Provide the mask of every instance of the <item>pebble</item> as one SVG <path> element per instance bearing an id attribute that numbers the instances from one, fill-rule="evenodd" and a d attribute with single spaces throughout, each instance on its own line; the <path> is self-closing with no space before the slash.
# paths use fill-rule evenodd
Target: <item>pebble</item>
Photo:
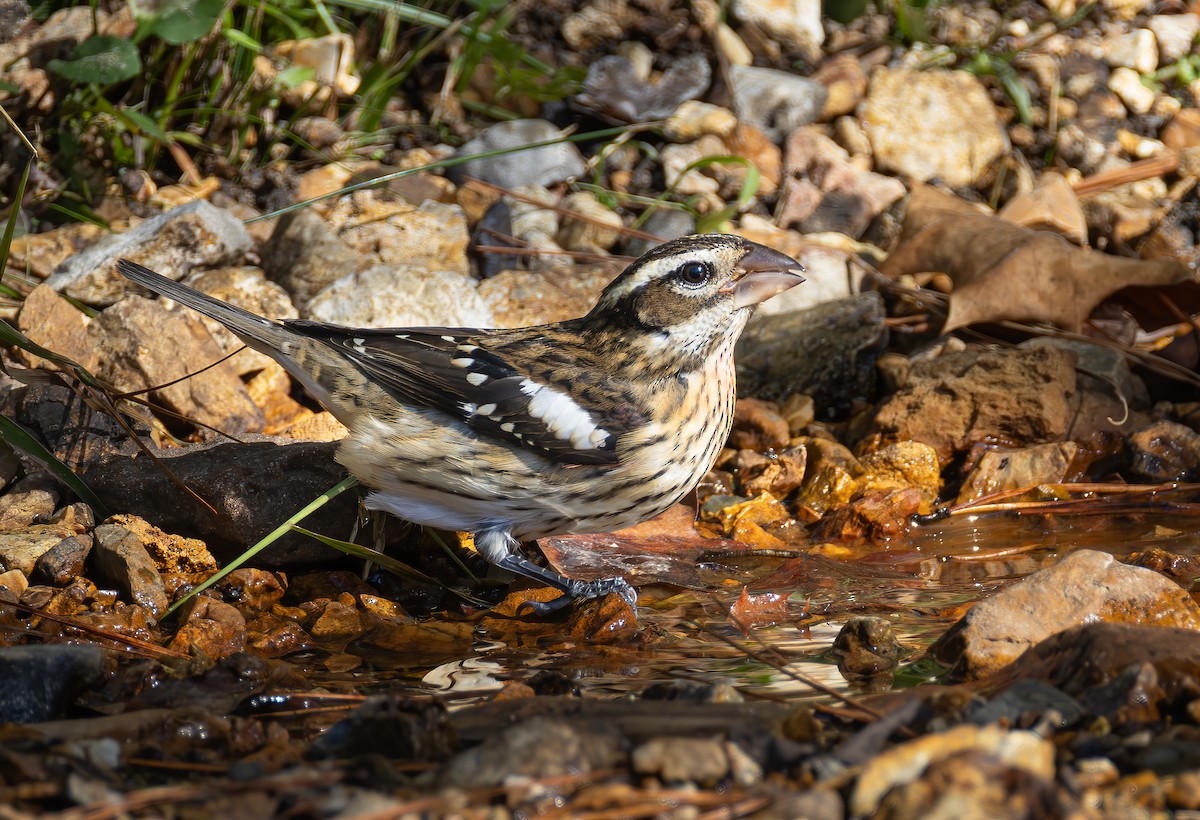
<path id="1" fill-rule="evenodd" d="M 1062 482 L 1066 479 L 1073 460 L 1079 448 L 1075 442 L 1069 441 L 1043 444 L 1025 448 L 992 450 L 985 453 L 967 476 L 959 493 L 956 503 L 962 504 L 993 493 L 1044 484 L 1054 484 Z"/>
<path id="2" fill-rule="evenodd" d="M 679 105 L 664 124 L 664 135 L 670 140 L 681 143 L 691 142 L 706 134 L 723 137 L 731 133 L 738 123 L 736 115 L 727 108 L 696 100 L 688 100 Z"/>
<path id="3" fill-rule="evenodd" d="M 824 108 L 828 94 L 824 85 L 813 79 L 773 69 L 734 65 L 729 68 L 729 79 L 735 111 L 739 119 L 756 126 L 777 142 L 796 128 L 817 120 Z"/>
<path id="4" fill-rule="evenodd" d="M 306 208 L 283 215 L 262 251 L 262 267 L 270 279 L 282 286 L 290 296 L 296 308 L 303 310 L 314 295 L 326 286 L 349 273 L 369 266 L 369 260 L 338 238 L 325 218 L 314 209 Z"/>
<path id="5" fill-rule="evenodd" d="M 1107 64 L 1113 67 L 1125 67 L 1144 75 L 1152 74 L 1158 68 L 1159 58 L 1156 36 L 1150 29 L 1139 28 L 1116 36 L 1108 40 L 1103 51 L 1103 58 Z"/>
<path id="6" fill-rule="evenodd" d="M 146 608 L 155 616 L 162 615 L 169 603 L 164 583 L 142 540 L 134 532 L 118 524 L 103 524 L 94 529 L 95 542 L 91 557 L 97 580 L 113 585 L 130 602 Z"/>
<path id="7" fill-rule="evenodd" d="M 1191 428 L 1176 422 L 1161 420 L 1134 432 L 1127 440 L 1129 469 L 1137 480 L 1153 483 L 1190 480 L 1200 475 L 1200 434 Z"/>
<path id="8" fill-rule="evenodd" d="M 819 48 L 824 41 L 825 35 L 821 19 L 821 0 L 734 0 L 732 10 L 735 17 L 742 22 L 758 27 L 786 47 L 798 50 L 811 57 L 820 54 Z"/>
<path id="9" fill-rule="evenodd" d="M 1178 14 L 1161 14 L 1151 16 L 1147 21 L 1147 27 L 1155 36 L 1159 55 L 1163 62 L 1174 62 L 1187 55 L 1200 30 L 1200 14 L 1190 12 Z"/>
<path id="10" fill-rule="evenodd" d="M 497 156 L 470 160 L 450 170 L 451 177 L 457 180 L 470 176 L 504 188 L 515 188 L 528 185 L 552 185 L 581 175 L 586 168 L 578 148 L 569 143 L 559 143 L 536 149 L 515 151 Z M 465 144 L 457 152 L 458 157 L 498 150 L 515 149 L 528 145 L 562 137 L 561 131 L 550 122 L 538 119 L 523 119 L 498 123 Z"/>
<path id="11" fill-rule="evenodd" d="M 693 783 L 704 786 L 711 787 L 729 774 L 730 763 L 724 747 L 720 741 L 708 738 L 678 737 L 656 737 L 636 747 L 631 754 L 632 769 L 639 774 L 657 777 L 661 781 L 668 784 Z"/>
<path id="12" fill-rule="evenodd" d="M 1131 68 L 1122 67 L 1114 69 L 1108 81 L 1108 88 L 1114 92 L 1129 109 L 1133 114 L 1145 114 L 1152 108 L 1155 98 L 1155 92 L 1142 83 L 1140 75 Z"/>

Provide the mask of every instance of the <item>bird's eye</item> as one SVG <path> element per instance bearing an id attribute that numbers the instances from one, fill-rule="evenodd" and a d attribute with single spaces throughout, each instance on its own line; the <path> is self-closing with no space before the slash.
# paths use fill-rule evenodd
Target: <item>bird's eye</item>
<path id="1" fill-rule="evenodd" d="M 710 270 L 709 266 L 701 262 L 690 262 L 685 264 L 679 269 L 678 274 L 683 283 L 694 286 L 702 285 L 707 282 L 710 276 Z"/>

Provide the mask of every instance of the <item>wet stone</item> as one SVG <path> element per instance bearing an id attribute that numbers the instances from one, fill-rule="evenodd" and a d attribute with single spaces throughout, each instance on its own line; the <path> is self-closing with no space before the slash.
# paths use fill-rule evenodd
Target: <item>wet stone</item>
<path id="1" fill-rule="evenodd" d="M 1136 479 L 1153 483 L 1188 480 L 1200 474 L 1200 433 L 1182 424 L 1168 421 L 1158 421 L 1132 434 L 1128 439 L 1129 457 L 1129 470 Z"/>
<path id="2" fill-rule="evenodd" d="M 335 642 L 344 641 L 354 638 L 362 632 L 363 627 L 360 615 L 355 607 L 338 601 L 330 601 L 312 625 L 310 632 L 314 638 L 320 641 L 328 641 Z"/>
<path id="3" fill-rule="evenodd" d="M 1119 623 L 1153 623 L 1158 626 L 1200 630 L 1200 608 L 1182 588 L 1155 572 L 1118 563 L 1111 555 L 1091 550 L 1079 550 L 1069 554 L 1050 567 L 1025 578 L 975 605 L 930 648 L 931 655 L 952 668 L 955 676 L 971 679 L 995 671 L 1016 659 L 1023 651 L 1057 632 L 1081 623 L 1104 621 Z"/>
<path id="4" fill-rule="evenodd" d="M 1041 484 L 1054 484 L 1064 481 L 1079 447 L 1073 442 L 1057 442 L 1013 450 L 994 450 L 984 453 L 965 481 L 957 499 L 959 504 L 974 500 L 993 493 Z"/>
<path id="5" fill-rule="evenodd" d="M 164 584 L 144 544 L 136 534 L 125 527 L 114 524 L 104 524 L 96 528 L 92 560 L 97 578 L 116 587 L 127 599 L 146 608 L 156 617 L 166 610 L 168 601 Z"/>
<path id="6" fill-rule="evenodd" d="M 778 407 L 774 403 L 751 398 L 738 399 L 735 409 L 733 427 L 729 439 L 729 446 L 739 449 L 748 449 L 762 451 L 782 449 L 788 446 L 790 440 L 788 422 L 779 414 Z"/>
<path id="7" fill-rule="evenodd" d="M 247 637 L 246 622 L 242 614 L 232 606 L 204 595 L 195 597 L 183 624 L 172 639 L 170 648 L 190 653 L 198 657 L 216 660 L 244 651 Z"/>
<path id="8" fill-rule="evenodd" d="M 453 726 L 448 722 L 445 707 L 438 703 L 422 703 L 391 695 L 369 697 L 347 717 L 333 725 L 314 740 L 308 753 L 314 759 L 334 759 L 379 754 L 391 759 L 411 761 L 440 761 L 448 757 L 458 746 Z"/>
<path id="9" fill-rule="evenodd" d="M 92 540 L 91 536 L 81 534 L 63 539 L 37 558 L 33 571 L 29 578 L 35 583 L 42 583 L 60 587 L 65 586 L 75 579 L 83 575 L 86 562 L 92 548 Z"/>
<path id="10" fill-rule="evenodd" d="M 866 683 L 883 679 L 889 689 L 891 678 L 904 652 L 896 637 L 891 624 L 887 619 L 876 616 L 857 616 L 848 620 L 839 632 L 832 646 L 832 654 L 837 660 L 839 672 L 849 681 Z"/>
<path id="11" fill-rule="evenodd" d="M 0 648 L 0 679 L 5 683 L 0 689 L 0 723 L 37 723 L 60 718 L 78 696 L 99 682 L 103 676 L 104 652 L 94 645 L 45 644 Z"/>

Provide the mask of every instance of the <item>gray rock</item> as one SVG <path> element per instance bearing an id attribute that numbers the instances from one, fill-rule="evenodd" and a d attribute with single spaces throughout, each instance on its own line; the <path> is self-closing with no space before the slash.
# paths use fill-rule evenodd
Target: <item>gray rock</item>
<path id="1" fill-rule="evenodd" d="M 527 185 L 552 185 L 580 175 L 586 169 L 581 155 L 572 143 L 561 143 L 536 149 L 517 151 L 493 157 L 471 160 L 451 170 L 451 175 L 457 181 L 468 175 L 505 188 L 515 188 Z M 497 150 L 512 149 L 557 138 L 562 134 L 551 122 L 538 119 L 523 119 L 499 123 L 491 127 L 459 149 L 458 156 L 465 156 Z"/>
<path id="2" fill-rule="evenodd" d="M 244 444 L 223 442 L 160 451 L 156 454 L 179 479 L 215 508 L 215 513 L 185 493 L 143 454 L 114 457 L 85 471 L 84 478 L 110 509 L 134 514 L 169 532 L 202 539 L 220 562 L 228 561 L 265 536 L 287 517 L 346 477 L 346 471 L 333 459 L 337 443 L 246 436 Z M 296 534 L 286 535 L 256 557 L 256 565 L 265 567 L 311 566 L 337 557 L 328 547 Z M 344 493 L 307 518 L 305 527 L 345 539 L 353 530 L 357 507 L 354 493 Z"/>
<path id="3" fill-rule="evenodd" d="M 613 767 L 624 760 L 623 740 L 615 730 L 594 723 L 587 728 L 559 719 L 547 717 L 534 717 L 519 722 L 492 736 L 477 746 L 460 753 L 449 760 L 442 772 L 442 785 L 461 788 L 488 788 L 500 786 L 513 775 L 541 779 L 564 775 L 578 775 Z"/>
<path id="4" fill-rule="evenodd" d="M 739 119 L 757 126 L 774 140 L 779 141 L 794 129 L 815 121 L 821 115 L 828 93 L 824 85 L 813 79 L 773 69 L 733 65 L 728 70 L 734 109 Z"/>
<path id="5" fill-rule="evenodd" d="M 734 349 L 739 394 L 779 400 L 793 393 L 802 393 L 812 396 L 820 418 L 844 412 L 855 399 L 869 397 L 874 389 L 875 361 L 887 339 L 883 301 L 877 293 L 870 292 L 799 311 L 754 317 Z"/>
<path id="6" fill-rule="evenodd" d="M 667 118 L 684 102 L 698 97 L 708 89 L 711 78 L 711 69 L 705 56 L 697 53 L 680 59 L 669 67 L 655 83 L 643 78 L 628 57 L 620 55 L 609 55 L 593 62 L 589 67 L 582 91 L 575 99 L 578 104 L 599 114 L 612 121 L 634 123 Z"/>
<path id="7" fill-rule="evenodd" d="M 1157 483 L 1162 482 L 1185 481 L 1200 475 L 1200 434 L 1185 425 L 1169 421 L 1157 421 L 1135 432 L 1128 438 L 1129 460 L 1129 471 L 1139 480 Z"/>
<path id="8" fill-rule="evenodd" d="M 262 266 L 272 280 L 281 285 L 291 296 L 296 307 L 302 310 L 321 289 L 345 275 L 369 266 L 369 260 L 340 240 L 315 210 L 306 208 L 282 216 L 262 252 Z"/>
<path id="9" fill-rule="evenodd" d="M 211 267 L 236 261 L 253 243 L 241 221 L 204 200 L 196 200 L 155 217 L 122 234 L 113 235 L 65 260 L 46 282 L 56 290 L 91 305 L 104 306 L 114 304 L 125 294 L 128 281 L 115 271 L 115 263 L 125 257 L 173 279 L 179 279 L 189 271 L 198 267 Z"/>
<path id="10" fill-rule="evenodd" d="M 92 559 L 97 579 L 106 584 L 111 584 L 131 602 L 144 607 L 156 616 L 165 611 L 169 602 L 164 584 L 144 544 L 133 532 L 123 526 L 112 524 L 103 524 L 94 529 L 95 543 Z"/>
<path id="11" fill-rule="evenodd" d="M 343 276 L 316 294 L 303 310 L 305 319 L 357 327 L 393 328 L 431 326 L 454 327 L 490 327 L 493 323 L 491 310 L 477 292 L 475 279 L 455 272 L 408 267 L 377 266 Z"/>
<path id="12" fill-rule="evenodd" d="M 54 513 L 61 496 L 61 492 L 58 483 L 47 472 L 39 471 L 25 476 L 14 484 L 0 499 L 0 533 L 24 528 L 34 523 L 46 523 Z"/>
<path id="13" fill-rule="evenodd" d="M 0 679 L 5 683 L 0 689 L 0 723 L 39 723 L 59 718 L 79 695 L 98 683 L 103 675 L 104 652 L 96 646 L 67 644 L 43 644 L 0 648 Z"/>

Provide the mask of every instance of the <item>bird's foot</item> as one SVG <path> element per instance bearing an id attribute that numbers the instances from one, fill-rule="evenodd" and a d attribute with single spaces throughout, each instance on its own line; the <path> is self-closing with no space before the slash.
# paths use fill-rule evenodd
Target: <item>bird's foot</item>
<path id="1" fill-rule="evenodd" d="M 561 590 L 564 594 L 553 600 L 544 602 L 526 601 L 521 604 L 520 610 L 528 609 L 538 615 L 547 615 L 559 611 L 577 600 L 581 601 L 616 593 L 631 607 L 636 607 L 637 592 L 624 578 L 617 577 L 588 581 L 570 579 L 532 563 L 514 552 L 496 563 L 500 567 Z"/>

